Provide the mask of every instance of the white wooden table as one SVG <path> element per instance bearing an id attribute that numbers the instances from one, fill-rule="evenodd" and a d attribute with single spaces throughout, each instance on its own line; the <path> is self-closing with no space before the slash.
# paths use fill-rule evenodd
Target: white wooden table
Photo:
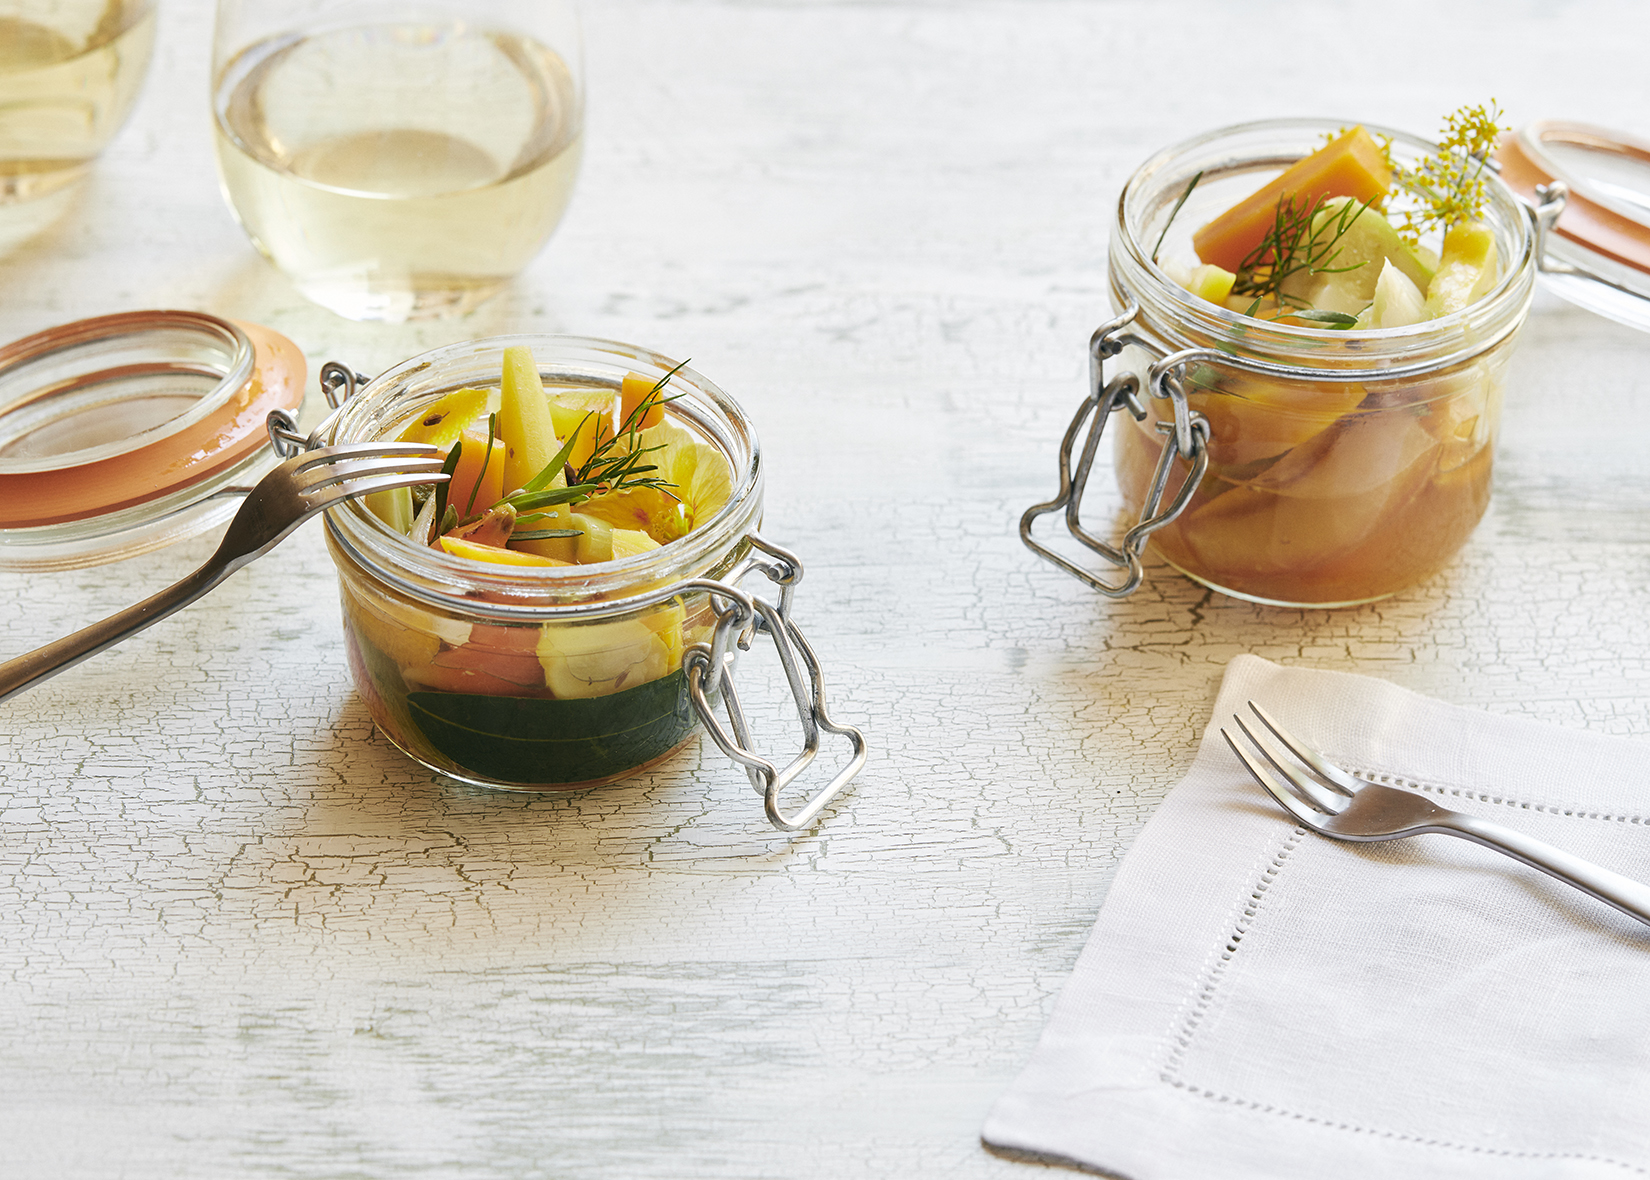
<path id="1" fill-rule="evenodd" d="M 1561 116 L 1650 131 L 1645 16 L 1623 3 L 1384 5 L 1356 30 L 1320 5 L 1138 2 L 606 0 L 588 5 L 589 146 L 578 196 L 557 238 L 508 293 L 462 321 L 399 327 L 353 325 L 308 305 L 251 250 L 215 190 L 206 110 L 209 4 L 165 3 L 156 66 L 135 115 L 63 222 L 0 262 L 0 339 L 118 309 L 183 305 L 254 320 L 367 372 L 452 340 L 511 331 L 560 331 L 630 340 L 689 358 L 756 417 L 772 462 L 766 532 L 806 558 L 798 615 L 826 659 L 836 710 L 870 735 L 874 756 L 853 794 L 814 831 L 790 840 L 768 828 L 747 785 L 707 742 L 639 780 L 568 800 L 492 795 L 436 779 L 378 738 L 347 682 L 332 571 L 315 524 L 187 612 L 6 705 L 0 725 L 0 1173 L 8 1177 L 1012 1177 L 1031 1173 L 978 1147 L 983 1112 L 1027 1056 L 1131 838 L 1189 762 L 1224 664 L 1235 653 L 1375 674 L 1455 702 L 1615 733 L 1650 733 L 1650 340 L 1540 296 L 1510 385 L 1492 508 L 1458 562 L 1420 588 L 1362 610 L 1264 610 L 1209 594 L 1158 566 L 1134 599 L 1107 603 L 1025 552 L 1014 535 L 1019 511 L 1054 491 L 1053 447 L 1083 388 L 1087 334 L 1105 314 L 1103 251 L 1116 190 L 1156 147 L 1240 119 L 1319 112 L 1430 131 L 1446 109 L 1494 95 L 1515 121 Z M 0 652 L 16 654 L 123 606 L 193 568 L 211 546 L 207 537 L 170 552 L 70 574 L 0 576 Z"/>

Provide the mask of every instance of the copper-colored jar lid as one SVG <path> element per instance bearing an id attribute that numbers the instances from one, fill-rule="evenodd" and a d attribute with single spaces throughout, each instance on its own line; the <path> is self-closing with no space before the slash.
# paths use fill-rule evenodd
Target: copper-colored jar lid
<path id="1" fill-rule="evenodd" d="M 295 412 L 302 399 L 306 364 L 294 343 L 262 327 L 189 311 L 140 311 L 87 319 L 49 329 L 0 348 L 0 568 L 74 567 L 127 556 L 203 531 L 235 511 L 234 488 L 252 482 L 276 460 L 267 444 L 266 419 L 273 409 Z"/>
<path id="2" fill-rule="evenodd" d="M 1534 122 L 1503 138 L 1497 152 L 1502 181 L 1534 208 L 1542 203 L 1541 187 L 1561 182 L 1569 191 L 1553 230 L 1550 256 L 1542 258 L 1543 271 L 1554 291 L 1585 307 L 1640 328 L 1650 327 L 1650 144 L 1625 133 L 1582 123 L 1555 120 Z"/>

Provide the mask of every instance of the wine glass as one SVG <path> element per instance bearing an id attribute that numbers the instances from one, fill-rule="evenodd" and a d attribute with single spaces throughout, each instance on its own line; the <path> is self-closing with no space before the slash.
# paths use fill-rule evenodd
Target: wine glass
<path id="1" fill-rule="evenodd" d="M 572 0 L 414 0 L 217 0 L 213 66 L 215 139 L 221 184 L 233 211 L 257 247 L 310 299 L 350 319 L 398 321 L 463 313 L 489 297 L 532 259 L 556 228 L 570 198 L 582 151 L 583 85 L 577 10 Z"/>
<path id="2" fill-rule="evenodd" d="M 152 54 L 156 21 L 154 0 L 0 0 L 0 207 L 47 196 L 78 178 L 120 129 L 134 105 Z"/>

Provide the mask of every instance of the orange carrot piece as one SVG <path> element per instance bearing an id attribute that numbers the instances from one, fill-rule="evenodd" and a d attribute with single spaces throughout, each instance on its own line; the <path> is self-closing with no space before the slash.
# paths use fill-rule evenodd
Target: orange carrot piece
<path id="1" fill-rule="evenodd" d="M 622 426 L 653 390 L 656 381 L 633 372 L 627 374 L 622 381 L 620 422 Z M 648 408 L 636 426 L 643 429 L 650 428 L 662 422 L 664 414 L 663 405 L 657 401 Z"/>
<path id="2" fill-rule="evenodd" d="M 1385 194 L 1391 186 L 1391 173 L 1379 147 L 1362 126 L 1353 128 L 1313 154 L 1295 163 L 1264 187 L 1194 233 L 1193 244 L 1200 261 L 1235 272 L 1273 225 L 1280 199 L 1288 197 L 1299 206 L 1309 206 L 1318 199 L 1346 196 L 1369 202 Z"/>
<path id="3" fill-rule="evenodd" d="M 466 428 L 460 436 L 463 448 L 459 462 L 449 481 L 449 503 L 455 508 L 460 519 L 475 512 L 484 512 L 504 496 L 505 447 L 502 441 L 494 439 L 484 474 L 482 461 L 488 456 L 488 434 L 486 418 Z"/>

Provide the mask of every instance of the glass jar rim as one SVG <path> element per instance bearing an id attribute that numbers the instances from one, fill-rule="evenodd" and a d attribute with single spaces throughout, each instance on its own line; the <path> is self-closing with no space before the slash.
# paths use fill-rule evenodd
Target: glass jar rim
<path id="1" fill-rule="evenodd" d="M 79 467 L 132 453 L 161 440 L 201 425 L 205 419 L 224 417 L 231 397 L 238 392 L 253 372 L 253 345 L 246 332 L 235 323 L 205 313 L 170 310 L 128 312 L 79 320 L 41 331 L 0 348 L 0 381 L 34 382 L 28 371 L 83 354 L 90 358 L 122 341 L 133 341 L 136 349 L 154 349 L 153 365 L 169 364 L 159 344 L 147 345 L 144 340 L 187 335 L 223 354 L 222 375 L 208 393 L 193 400 L 185 411 L 168 417 L 135 434 L 69 450 L 29 456 L 0 456 L 0 475 L 33 473 Z M 101 372 L 83 372 L 77 371 L 67 378 L 56 372 L 47 385 L 27 389 L 0 407 L 0 416 L 11 415 L 28 406 L 59 399 L 92 380 L 107 382 L 111 375 Z"/>
<path id="2" fill-rule="evenodd" d="M 441 394 L 469 383 L 455 378 L 467 363 L 500 358 L 490 369 L 497 381 L 505 347 L 527 345 L 548 383 L 582 376 L 617 388 L 625 372 L 638 371 L 669 379 L 673 413 L 682 415 L 722 452 L 734 469 L 730 497 L 707 522 L 659 548 L 609 562 L 561 567 L 514 566 L 488 569 L 481 563 L 410 543 L 355 499 L 325 512 L 329 536 L 358 564 L 409 596 L 434 606 L 506 621 L 543 621 L 616 615 L 664 601 L 680 593 L 677 583 L 691 581 L 716 565 L 759 523 L 763 474 L 761 451 L 753 424 L 737 402 L 700 373 L 653 350 L 607 339 L 562 335 L 525 334 L 491 337 L 450 345 L 412 357 L 371 380 L 344 403 L 326 438 L 327 443 L 377 441 L 379 437 L 364 429 L 371 414 L 399 395 L 405 402 L 383 426 L 402 421 Z"/>
<path id="3" fill-rule="evenodd" d="M 1359 124 L 1373 135 L 1389 139 L 1396 150 L 1417 155 L 1436 152 L 1436 145 L 1410 133 L 1372 123 L 1300 117 L 1254 121 L 1218 128 L 1176 143 L 1155 153 L 1132 174 L 1119 195 L 1112 242 L 1111 286 L 1120 306 L 1131 296 L 1153 315 L 1167 315 L 1213 337 L 1241 336 L 1245 352 L 1306 363 L 1285 366 L 1322 379 L 1326 369 L 1382 369 L 1418 353 L 1435 355 L 1425 365 L 1429 369 L 1463 361 L 1484 351 L 1520 325 L 1534 288 L 1536 237 L 1528 210 L 1492 170 L 1486 173 L 1489 196 L 1486 217 L 1498 231 L 1498 247 L 1509 245 L 1497 284 L 1478 301 L 1459 311 L 1414 325 L 1387 329 L 1346 329 L 1312 328 L 1258 320 L 1208 302 L 1177 284 L 1154 260 L 1134 230 L 1165 205 L 1163 175 L 1176 164 L 1205 155 L 1215 157 L 1215 166 L 1231 171 L 1249 171 L 1258 162 L 1217 149 L 1242 137 L 1298 137 L 1301 145 Z M 1287 165 L 1275 152 L 1263 162 Z M 1185 185 L 1169 186 L 1176 197 Z"/>
<path id="4" fill-rule="evenodd" d="M 44 330 L 0 348 L 0 444 L 12 452 L 0 458 L 0 569 L 72 569 L 137 555 L 209 529 L 236 511 L 235 495 L 279 462 L 268 445 L 267 418 L 271 411 L 295 412 L 303 400 L 305 360 L 295 343 L 266 328 L 194 311 L 144 310 L 84 319 Z"/>

